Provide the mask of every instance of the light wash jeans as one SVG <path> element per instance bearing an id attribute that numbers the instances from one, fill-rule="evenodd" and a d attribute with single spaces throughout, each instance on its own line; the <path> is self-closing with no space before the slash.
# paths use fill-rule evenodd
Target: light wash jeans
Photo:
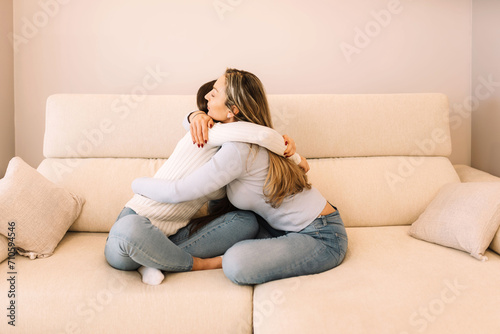
<path id="1" fill-rule="evenodd" d="M 223 269 L 226 276 L 236 284 L 259 284 L 274 280 L 303 275 L 319 273 L 336 267 L 343 261 L 347 248 L 347 235 L 338 210 L 331 214 L 317 218 L 309 225 L 299 232 L 287 232 L 275 230 L 266 224 L 261 224 L 260 238 L 267 233 L 268 238 L 242 241 L 236 244 L 227 251 L 223 258 Z"/>
<path id="2" fill-rule="evenodd" d="M 188 227 L 181 228 L 175 235 L 167 237 L 162 231 L 152 224 L 148 218 L 138 215 L 131 208 L 124 208 L 111 229 L 105 245 L 105 257 L 109 264 L 116 269 L 125 270 L 136 270 L 141 266 L 151 267 L 170 272 L 191 271 L 193 262 L 193 256 L 203 258 L 213 257 L 223 255 L 228 248 L 240 241 L 256 237 L 258 230 L 258 224 L 254 213 L 249 211 L 236 211 L 230 212 L 212 221 L 190 236 Z"/>

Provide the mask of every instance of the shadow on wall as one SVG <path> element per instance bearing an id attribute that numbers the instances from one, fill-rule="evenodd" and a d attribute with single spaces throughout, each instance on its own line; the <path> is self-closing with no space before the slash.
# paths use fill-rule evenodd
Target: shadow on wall
<path id="1" fill-rule="evenodd" d="M 488 117 L 490 121 L 491 127 L 490 134 L 497 134 L 492 138 L 495 138 L 491 144 L 490 148 L 489 157 L 489 161 L 486 166 L 490 173 L 495 175 L 500 176 L 500 136 L 497 131 L 498 131 L 497 127 L 500 122 L 500 101 L 496 100 L 490 100 L 486 107 L 488 111 Z"/>
<path id="2" fill-rule="evenodd" d="M 495 142 L 497 143 L 492 143 L 490 150 L 490 159 L 487 165 L 487 170 L 492 174 L 497 176 L 500 175 L 500 142 Z"/>
<path id="3" fill-rule="evenodd" d="M 472 129 L 472 134 L 474 139 L 472 147 L 472 167 L 480 169 L 497 176 L 500 176 L 500 136 L 497 128 L 500 123 L 500 102 L 494 97 L 482 102 L 479 109 L 473 114 Z"/>

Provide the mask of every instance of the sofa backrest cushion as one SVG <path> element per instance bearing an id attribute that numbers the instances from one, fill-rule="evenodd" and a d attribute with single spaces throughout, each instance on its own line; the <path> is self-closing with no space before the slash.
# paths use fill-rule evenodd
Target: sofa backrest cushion
<path id="1" fill-rule="evenodd" d="M 298 144 L 301 154 L 308 158 L 381 156 L 447 156 L 452 152 L 448 120 L 448 104 L 446 96 L 439 94 L 319 95 L 269 95 L 269 101 L 277 131 L 289 134 Z M 137 97 L 130 95 L 89 95 L 60 94 L 48 97 L 44 153 L 46 157 L 68 158 L 75 157 L 168 158 L 185 131 L 180 125 L 183 118 L 188 112 L 196 109 L 195 96 L 156 95 Z"/>
<path id="2" fill-rule="evenodd" d="M 342 218 L 345 224 L 350 227 L 408 225 L 413 223 L 437 194 L 443 185 L 460 181 L 448 158 L 442 157 L 414 157 L 393 157 L 368 157 L 348 158 L 316 159 L 309 161 L 311 169 L 308 174 L 311 182 L 331 203 L 338 207 Z"/>
<path id="3" fill-rule="evenodd" d="M 55 158 L 47 158 L 38 166 L 38 171 L 50 180 L 63 186 L 70 191 L 82 197 L 86 200 L 79 217 L 70 228 L 71 231 L 108 232 L 125 204 L 133 195 L 131 184 L 135 178 L 145 176 L 153 176 L 156 171 L 164 163 L 165 159 L 142 159 L 108 158 L 65 159 Z"/>
<path id="4" fill-rule="evenodd" d="M 270 95 L 269 100 L 275 128 L 280 132 L 288 134 L 296 141 L 299 153 L 308 158 L 311 166 L 310 179 L 326 198 L 339 208 L 347 226 L 377 226 L 411 224 L 427 206 L 443 184 L 460 181 L 447 157 L 452 152 L 448 118 L 448 102 L 446 96 L 437 94 L 333 95 Z M 171 154 L 177 142 L 186 133 L 181 124 L 183 117 L 189 112 L 196 109 L 194 96 L 157 95 L 146 96 L 81 94 L 59 94 L 48 97 L 44 154 L 47 158 L 38 168 L 42 174 L 86 199 L 86 203 L 80 216 L 70 230 L 108 232 L 120 210 L 132 195 L 130 184 L 135 177 L 151 176 Z"/>

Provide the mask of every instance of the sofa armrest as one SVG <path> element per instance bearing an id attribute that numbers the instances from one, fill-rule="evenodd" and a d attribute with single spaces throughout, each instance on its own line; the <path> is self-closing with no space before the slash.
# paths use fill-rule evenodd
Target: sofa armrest
<path id="1" fill-rule="evenodd" d="M 8 255 L 8 240 L 5 236 L 1 235 L 0 236 L 0 263 L 7 259 Z"/>
<path id="2" fill-rule="evenodd" d="M 500 178 L 488 173 L 474 168 L 466 165 L 453 165 L 462 183 L 463 182 L 500 182 Z"/>
<path id="3" fill-rule="evenodd" d="M 462 182 L 500 182 L 500 178 L 493 175 L 485 172 L 466 165 L 453 165 L 459 177 Z M 489 247 L 491 249 L 499 254 L 500 254 L 500 229 L 495 235 Z"/>

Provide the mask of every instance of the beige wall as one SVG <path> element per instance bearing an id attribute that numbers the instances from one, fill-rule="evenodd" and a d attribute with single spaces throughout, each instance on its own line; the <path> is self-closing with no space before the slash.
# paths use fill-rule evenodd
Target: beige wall
<path id="1" fill-rule="evenodd" d="M 470 164 L 470 115 L 461 116 L 464 102 L 470 93 L 471 73 L 471 4 L 470 0 L 370 0 L 309 2 L 300 0 L 280 1 L 209 0 L 197 1 L 152 0 L 134 1 L 110 0 L 16 0 L 14 6 L 15 33 L 23 37 L 15 45 L 16 153 L 35 167 L 42 159 L 45 100 L 52 93 L 134 93 L 149 72 L 157 72 L 158 86 L 149 90 L 149 94 L 194 94 L 201 83 L 220 75 L 227 66 L 245 69 L 253 72 L 261 78 L 269 93 L 375 93 L 442 92 L 449 96 L 455 117 L 452 127 L 453 154 L 451 158 L 454 163 Z"/>
<path id="2" fill-rule="evenodd" d="M 15 150 L 14 139 L 14 75 L 13 54 L 11 45 L 7 37 L 13 30 L 13 0 L 0 0 L 0 36 L 3 36 L 0 39 L 0 84 L 0 178 L 4 176 L 7 165 L 9 161 L 14 155 Z"/>
<path id="3" fill-rule="evenodd" d="M 500 177 L 500 23 L 498 19 L 500 11 L 500 1 L 494 0 L 473 0 L 473 13 L 472 76 L 471 94 L 473 103 L 472 120 L 472 166 L 496 175 Z"/>

